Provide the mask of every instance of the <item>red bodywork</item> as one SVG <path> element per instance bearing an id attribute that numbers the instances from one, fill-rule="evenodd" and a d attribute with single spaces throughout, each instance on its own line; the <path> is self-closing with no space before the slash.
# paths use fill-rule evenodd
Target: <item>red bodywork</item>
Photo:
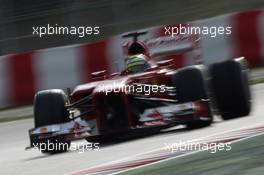
<path id="1" fill-rule="evenodd" d="M 126 70 L 119 73 L 108 75 L 103 71 L 92 73 L 92 81 L 86 84 L 79 85 L 69 94 L 70 106 L 82 115 L 73 116 L 70 122 L 60 124 L 45 126 L 38 128 L 34 128 L 29 131 L 31 146 L 35 143 L 42 142 L 53 139 L 67 141 L 86 138 L 92 138 L 130 130 L 155 128 L 160 127 L 168 127 L 177 124 L 184 124 L 196 120 L 210 120 L 211 116 L 208 101 L 201 100 L 183 103 L 177 103 L 177 93 L 174 95 L 173 82 L 173 77 L 177 71 L 171 60 L 167 60 L 158 63 L 152 64 L 152 67 L 141 73 L 133 74 Z M 136 86 L 141 85 L 145 86 L 154 85 L 166 87 L 166 91 L 162 93 L 157 93 L 151 92 L 147 95 L 143 92 L 126 92 L 120 91 L 116 92 L 112 89 L 121 89 L 127 85 Z M 112 112 L 113 114 L 113 108 L 118 111 L 116 115 L 120 119 L 112 121 L 117 122 L 122 121 L 120 125 L 113 123 L 109 128 Z M 145 45 L 142 43 L 143 51 L 141 53 L 146 55 L 149 59 L 153 61 Z M 149 107 L 138 112 L 137 107 L 142 108 L 144 102 L 149 103 L 154 107 Z M 128 44 L 124 46 L 124 52 L 128 54 L 132 54 L 128 48 L 132 46 Z M 109 124 L 107 120 L 108 114 L 111 114 Z M 105 92 L 108 88 L 112 90 L 109 94 Z M 81 102 L 87 98 L 84 104 Z M 122 115 L 118 116 L 121 112 Z"/>
<path id="2" fill-rule="evenodd" d="M 93 98 L 91 103 L 96 104 L 100 99 L 99 97 L 107 95 L 103 92 L 102 88 L 103 88 L 109 85 L 113 88 L 116 88 L 112 86 L 119 86 L 122 81 L 122 86 L 129 85 L 136 83 L 154 85 L 163 85 L 172 86 L 172 75 L 175 73 L 174 70 L 170 70 L 165 68 L 157 67 L 150 69 L 143 73 L 133 75 L 133 74 L 120 75 L 115 75 L 109 78 L 104 75 L 100 76 L 102 78 L 96 77 L 96 81 L 90 83 L 77 86 L 70 95 L 71 104 L 83 98 L 89 94 L 92 94 Z M 89 119 L 96 119 L 100 131 L 100 117 L 98 117 L 101 109 L 97 107 L 92 116 L 83 117 Z M 172 99 L 174 98 L 164 93 L 151 93 L 147 95 L 153 98 Z M 121 94 L 122 98 L 127 105 L 127 111 L 129 112 L 129 102 L 128 95 L 124 92 L 117 92 Z M 135 123 L 133 121 L 132 117 L 128 112 L 129 124 L 129 128 L 135 127 Z M 144 95 L 144 92 L 141 94 Z M 111 92 L 114 93 L 116 92 Z"/>

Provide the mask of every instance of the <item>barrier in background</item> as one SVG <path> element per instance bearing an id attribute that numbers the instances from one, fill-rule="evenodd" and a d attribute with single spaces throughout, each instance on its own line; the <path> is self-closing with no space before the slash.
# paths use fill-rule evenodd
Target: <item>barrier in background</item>
<path id="1" fill-rule="evenodd" d="M 78 84 L 88 82 L 90 78 L 90 73 L 101 70 L 106 69 L 109 73 L 119 71 L 124 67 L 124 58 L 122 47 L 123 40 L 120 36 L 116 36 L 107 40 L 97 42 L 97 43 L 77 45 L 66 47 L 60 47 L 35 51 L 27 53 L 2 56 L 0 58 L 0 107 L 6 107 L 22 105 L 31 103 L 35 92 L 39 90 L 53 88 L 60 88 L 64 89 L 68 87 L 73 87 Z M 232 26 L 232 35 L 220 35 L 214 38 L 209 35 L 201 35 L 200 46 L 200 52 L 205 64 L 210 64 L 214 62 L 241 56 L 245 56 L 248 60 L 251 66 L 258 66 L 264 64 L 264 11 L 252 11 L 220 16 L 204 20 L 192 22 L 191 25 L 204 26 Z M 168 57 L 174 58 L 179 67 L 195 63 L 193 53 L 189 52 L 184 53 Z M 162 34 L 162 27 L 149 28 L 150 32 L 143 39 L 154 39 Z"/>

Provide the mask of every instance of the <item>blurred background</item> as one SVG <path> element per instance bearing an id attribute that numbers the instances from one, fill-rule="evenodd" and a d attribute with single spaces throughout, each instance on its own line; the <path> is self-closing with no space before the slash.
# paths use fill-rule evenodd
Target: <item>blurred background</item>
<path id="1" fill-rule="evenodd" d="M 209 36 L 198 36 L 201 38 L 199 49 L 205 64 L 241 56 L 245 56 L 252 67 L 261 67 L 264 63 L 264 10 L 264 0 L 236 0 L 232 1 L 226 0 L 219 1 L 201 0 L 164 0 L 148 0 L 144 1 L 138 0 L 88 0 L 84 1 L 76 0 L 55 0 L 51 1 L 43 0 L 1 0 L 0 15 L 0 108 L 32 104 L 32 100 L 36 91 L 51 88 L 72 88 L 78 84 L 88 82 L 90 78 L 90 73 L 105 69 L 110 73 L 122 70 L 124 63 L 124 57 L 122 49 L 123 41 L 120 34 L 124 32 L 148 28 L 149 34 L 142 39 L 146 40 L 159 37 L 162 29 L 166 25 L 183 23 L 201 26 L 232 26 L 232 35 L 224 35 L 213 38 Z M 46 24 L 64 26 L 100 26 L 100 35 L 92 35 L 81 38 L 75 35 L 51 36 L 38 37 L 32 34 L 32 27 L 41 26 L 48 26 Z M 192 53 L 177 55 L 173 56 L 179 67 L 194 64 Z"/>
<path id="2" fill-rule="evenodd" d="M 231 1 L 225 0 L 214 2 L 207 0 L 162 0 L 147 0 L 143 2 L 139 0 L 130 0 L 126 1 L 120 0 L 88 0 L 84 1 L 76 0 L 55 0 L 51 1 L 43 0 L 1 0 L 0 13 L 0 55 L 22 52 L 58 46 L 90 42 L 132 30 L 135 30 L 151 26 L 167 24 L 188 22 L 237 11 L 241 11 L 259 8 L 263 5 L 263 0 L 253 0 L 249 1 L 243 0 L 237 0 Z M 79 38 L 75 36 L 59 37 L 51 36 L 44 39 L 32 35 L 32 26 L 45 26 L 48 24 L 54 25 L 58 24 L 62 26 L 100 26 L 101 30 L 101 35 L 92 37 Z"/>
<path id="3" fill-rule="evenodd" d="M 85 170 L 90 169 L 93 173 L 97 169 L 101 170 L 97 174 L 105 174 L 105 170 L 113 172 L 109 165 L 113 165 L 118 171 L 125 167 L 130 167 L 161 160 L 167 156 L 183 156 L 177 152 L 171 154 L 159 150 L 164 147 L 164 143 L 179 143 L 179 141 L 198 141 L 215 143 L 228 142 L 251 137 L 264 131 L 263 105 L 264 81 L 264 0 L 141 0 L 0 0 L 0 131 L 1 135 L 0 152 L 1 157 L 0 161 L 5 167 L 0 169 L 0 174 L 70 174 L 85 174 Z M 165 56 L 158 59 L 173 59 L 177 68 L 194 64 L 199 61 L 206 65 L 216 62 L 243 56 L 248 60 L 250 67 L 251 90 L 253 99 L 252 104 L 253 109 L 249 117 L 231 120 L 223 122 L 217 115 L 212 126 L 195 130 L 187 130 L 181 126 L 173 130 L 148 137 L 140 138 L 129 141 L 107 145 L 100 145 L 100 151 L 86 151 L 83 155 L 73 151 L 68 153 L 56 155 L 40 155 L 39 150 L 23 151 L 29 143 L 28 136 L 28 129 L 34 126 L 32 102 L 35 93 L 40 90 L 55 88 L 74 88 L 77 84 L 90 82 L 92 72 L 106 70 L 108 74 L 121 71 L 124 67 L 124 40 L 120 35 L 125 32 L 139 30 L 147 30 L 148 34 L 139 38 L 147 43 L 153 53 L 163 49 L 176 49 L 184 44 L 191 44 L 189 40 L 182 41 L 176 37 L 164 36 L 164 26 L 176 26 L 180 24 L 203 27 L 231 27 L 232 34 L 228 35 L 218 35 L 214 38 L 209 35 L 195 35 L 196 45 L 186 52 Z M 167 173 L 174 172 L 178 174 L 215 174 L 219 175 L 234 174 L 263 174 L 263 135 L 242 143 L 238 142 L 231 146 L 233 151 L 228 152 L 224 151 L 219 154 L 206 153 L 191 155 L 185 159 L 177 159 L 178 164 L 164 162 Z M 76 35 L 52 35 L 40 37 L 33 35 L 33 27 L 47 26 L 48 24 L 62 26 L 100 26 L 100 34 L 86 36 L 81 38 Z M 161 166 L 155 166 L 157 174 L 163 174 Z M 19 119 L 28 119 L 12 122 L 5 122 Z M 143 174 L 152 174 L 155 172 L 147 173 L 143 170 Z M 187 39 L 193 39 L 191 34 Z M 81 141 L 85 146 L 85 141 Z"/>

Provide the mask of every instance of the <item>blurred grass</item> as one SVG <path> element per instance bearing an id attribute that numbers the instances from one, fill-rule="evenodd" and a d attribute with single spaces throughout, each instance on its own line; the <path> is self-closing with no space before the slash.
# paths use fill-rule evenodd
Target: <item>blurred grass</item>
<path id="1" fill-rule="evenodd" d="M 250 84 L 255 84 L 264 83 L 264 67 L 262 66 L 258 66 L 260 67 L 255 67 L 250 69 Z"/>
<path id="2" fill-rule="evenodd" d="M 250 84 L 251 83 L 252 85 L 257 84 L 264 83 L 264 78 L 259 78 L 261 79 L 251 80 Z"/>
<path id="3" fill-rule="evenodd" d="M 178 158 L 152 165 L 122 173 L 118 175 L 144 175 L 148 174 L 155 175 L 215 175 L 263 175 L 264 173 L 264 136 L 263 134 L 258 136 L 238 142 L 234 143 L 230 146 L 233 148 L 229 151 L 219 151 L 213 154 L 208 151 L 200 152 L 193 154 L 187 155 L 183 157 Z"/>
<path id="4" fill-rule="evenodd" d="M 31 115 L 27 115 L 29 116 L 19 116 L 9 117 L 5 117 L 1 118 L 0 116 L 0 123 L 13 121 L 20 120 L 29 119 L 34 117 Z"/>

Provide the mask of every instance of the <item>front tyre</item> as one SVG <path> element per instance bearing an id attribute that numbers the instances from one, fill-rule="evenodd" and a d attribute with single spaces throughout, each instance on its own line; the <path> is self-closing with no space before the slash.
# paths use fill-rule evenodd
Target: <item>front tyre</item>
<path id="1" fill-rule="evenodd" d="M 69 113 L 65 107 L 68 100 L 68 98 L 66 94 L 62 90 L 58 89 L 51 89 L 53 90 L 48 90 L 40 91 L 35 95 L 34 102 L 34 116 L 35 128 L 54 124 L 58 124 L 70 121 L 69 114 Z M 44 153 L 57 153 L 64 152 L 68 150 L 70 146 L 70 141 L 52 140 L 47 140 L 48 143 L 41 143 L 42 146 L 43 147 L 39 149 Z"/>
<path id="2" fill-rule="evenodd" d="M 173 78 L 173 84 L 176 88 L 177 96 L 177 100 L 181 103 L 188 102 L 192 102 L 205 99 L 205 100 L 209 99 L 208 94 L 208 88 L 207 75 L 207 71 L 205 67 L 201 65 L 196 65 L 198 66 L 191 66 L 179 69 L 175 74 Z M 202 127 L 210 126 L 213 120 L 212 114 L 211 114 L 209 102 L 208 103 L 209 112 L 210 117 L 206 120 L 197 120 L 191 121 L 186 124 L 189 129 L 201 128 Z"/>

